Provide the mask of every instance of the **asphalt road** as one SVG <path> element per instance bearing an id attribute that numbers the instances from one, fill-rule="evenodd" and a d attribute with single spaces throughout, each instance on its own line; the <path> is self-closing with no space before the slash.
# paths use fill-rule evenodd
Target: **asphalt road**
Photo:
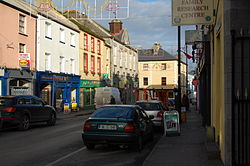
<path id="1" fill-rule="evenodd" d="M 152 142 L 147 142 L 144 147 L 143 151 L 139 153 L 129 149 L 121 147 L 111 147 L 103 145 L 99 145 L 93 150 L 87 150 L 82 141 L 81 136 L 82 121 L 87 117 L 75 117 L 70 119 L 58 120 L 56 126 L 49 127 L 44 124 L 33 125 L 29 131 L 19 131 L 12 129 L 5 130 L 0 132 L 0 165 L 3 166 L 75 166 L 79 165 L 94 166 L 137 166 L 141 165 L 146 157 L 151 151 L 161 134 L 159 132 L 155 134 L 155 140 Z"/>

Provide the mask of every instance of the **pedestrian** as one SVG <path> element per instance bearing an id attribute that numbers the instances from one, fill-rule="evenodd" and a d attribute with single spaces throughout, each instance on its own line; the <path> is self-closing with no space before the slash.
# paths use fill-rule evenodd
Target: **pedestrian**
<path id="1" fill-rule="evenodd" d="M 110 105 L 111 104 L 116 104 L 115 98 L 111 95 Z"/>
<path id="2" fill-rule="evenodd" d="M 186 106 L 186 111 L 189 111 L 189 99 L 187 95 L 185 94 L 184 93 L 182 100 L 182 104 L 185 108 Z"/>

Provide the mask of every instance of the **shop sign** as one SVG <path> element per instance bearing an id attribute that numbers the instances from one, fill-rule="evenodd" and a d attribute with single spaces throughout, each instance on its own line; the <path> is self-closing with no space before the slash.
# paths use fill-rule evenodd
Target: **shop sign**
<path id="1" fill-rule="evenodd" d="M 108 80 L 109 78 L 109 74 L 103 74 L 103 80 Z"/>
<path id="2" fill-rule="evenodd" d="M 100 81 L 88 80 L 81 80 L 80 87 L 100 87 L 101 83 Z"/>
<path id="3" fill-rule="evenodd" d="M 194 44 L 195 42 L 202 41 L 202 32 L 198 30 L 186 30 L 185 33 L 185 44 L 190 45 Z"/>
<path id="4" fill-rule="evenodd" d="M 19 67 L 24 68 L 29 68 L 30 66 L 30 53 L 19 53 Z"/>
<path id="5" fill-rule="evenodd" d="M 172 24 L 173 26 L 192 25 L 201 25 L 212 24 L 213 22 L 213 0 L 172 0 Z"/>
<path id="6" fill-rule="evenodd" d="M 49 80 L 53 80 L 54 79 L 56 81 L 68 81 L 71 79 L 67 76 L 61 76 L 49 75 L 45 75 L 47 76 L 42 76 L 41 79 Z"/>

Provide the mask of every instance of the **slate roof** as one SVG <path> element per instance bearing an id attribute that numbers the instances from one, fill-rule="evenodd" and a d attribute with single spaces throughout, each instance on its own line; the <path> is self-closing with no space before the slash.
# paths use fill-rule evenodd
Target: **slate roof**
<path id="1" fill-rule="evenodd" d="M 154 55 L 153 49 L 146 49 L 138 50 L 138 58 L 139 62 L 142 61 L 167 61 L 178 60 L 178 58 L 170 54 L 166 51 L 161 48 L 160 48 L 158 52 L 158 54 Z"/>

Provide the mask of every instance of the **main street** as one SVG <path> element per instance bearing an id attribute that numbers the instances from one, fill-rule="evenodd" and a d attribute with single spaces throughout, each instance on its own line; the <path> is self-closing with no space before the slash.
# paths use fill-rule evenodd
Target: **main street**
<path id="1" fill-rule="evenodd" d="M 56 126 L 49 127 L 44 124 L 33 125 L 29 131 L 18 131 L 15 129 L 9 129 L 0 132 L 0 163 L 4 166 L 35 166 L 70 165 L 86 165 L 90 166 L 92 165 L 96 166 L 103 165 L 113 166 L 122 165 L 141 165 L 146 157 L 151 151 L 161 134 L 156 132 L 154 142 L 147 142 L 144 147 L 143 151 L 141 153 L 121 147 L 111 147 L 102 145 L 96 146 L 95 150 L 87 150 L 82 141 L 81 134 L 82 124 L 83 120 L 87 118 L 87 116 L 78 116 L 66 119 L 58 120 Z"/>

